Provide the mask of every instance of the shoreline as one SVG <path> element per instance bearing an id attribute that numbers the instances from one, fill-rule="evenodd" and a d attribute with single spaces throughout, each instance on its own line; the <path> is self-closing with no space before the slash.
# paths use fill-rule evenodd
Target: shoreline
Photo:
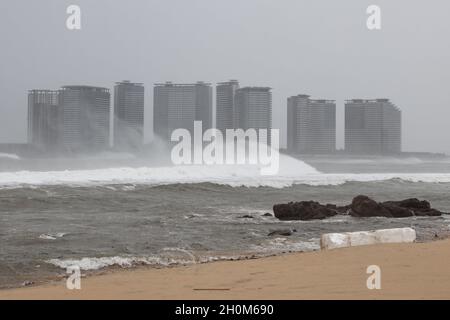
<path id="1" fill-rule="evenodd" d="M 356 247 L 326 251 L 318 251 L 299 253 L 291 253 L 255 259 L 228 261 L 218 261 L 200 264 L 162 268 L 153 268 L 146 266 L 129 269 L 114 269 L 81 278 L 81 290 L 67 290 L 65 279 L 41 285 L 11 289 L 0 290 L 0 299 L 42 299 L 46 300 L 83 299 L 155 299 L 160 300 L 211 299 L 259 299 L 263 300 L 274 299 L 450 299 L 450 269 L 445 261 L 450 261 L 450 239 L 429 242 L 408 244 L 392 244 Z M 366 283 L 369 276 L 365 271 L 369 265 L 378 265 L 381 269 L 381 290 L 368 290 Z"/>

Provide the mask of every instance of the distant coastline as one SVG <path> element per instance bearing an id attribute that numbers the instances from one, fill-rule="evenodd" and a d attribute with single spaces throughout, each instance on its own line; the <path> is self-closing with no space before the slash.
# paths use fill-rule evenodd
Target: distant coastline
<path id="1" fill-rule="evenodd" d="M 322 158 L 326 157 L 331 158 L 384 158 L 388 157 L 395 158 L 407 158 L 430 159 L 445 159 L 450 157 L 445 153 L 407 151 L 398 153 L 376 154 L 358 154 L 346 152 L 345 150 L 336 150 L 336 152 L 323 154 L 296 154 L 290 153 L 285 149 L 280 149 L 280 152 L 291 156 L 298 159 L 311 158 Z M 80 154 L 62 153 L 50 153 L 47 151 L 44 152 L 39 150 L 34 146 L 27 143 L 0 143 L 0 153 L 16 154 L 17 156 L 27 158 L 42 158 L 56 156 L 64 156 L 68 157 L 72 156 L 89 155 L 96 154 L 94 153 L 84 153 Z M 160 146 L 156 147 L 151 143 L 149 143 L 138 149 L 130 150 L 126 150 L 138 155 L 141 154 L 147 154 L 156 148 L 160 148 Z M 102 152 L 124 152 L 124 150 L 118 150 L 112 147 Z"/>

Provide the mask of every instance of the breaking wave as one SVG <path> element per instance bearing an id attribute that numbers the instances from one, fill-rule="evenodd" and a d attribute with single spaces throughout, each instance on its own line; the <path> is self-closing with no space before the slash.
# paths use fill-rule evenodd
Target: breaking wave
<path id="1" fill-rule="evenodd" d="M 46 262 L 48 263 L 64 269 L 71 267 L 76 266 L 85 271 L 97 270 L 109 267 L 116 266 L 124 268 L 129 268 L 138 265 L 146 265 L 165 266 L 185 264 L 190 264 L 195 263 L 190 260 L 186 260 L 182 259 L 178 260 L 174 259 L 168 260 L 156 256 L 144 257 L 126 257 L 116 256 L 114 257 L 86 258 L 76 259 L 52 259 Z"/>
<path id="2" fill-rule="evenodd" d="M 190 251 L 179 248 L 164 248 L 158 255 L 142 256 L 124 256 L 102 257 L 86 257 L 78 259 L 51 259 L 46 261 L 46 263 L 65 269 L 75 266 L 84 271 L 93 271 L 113 267 L 130 268 L 141 265 L 149 266 L 162 267 L 185 265 L 200 264 L 218 261 L 231 261 L 262 257 L 274 255 L 286 252 L 301 252 L 318 250 L 320 248 L 319 239 L 311 239 L 308 241 L 301 241 L 289 240 L 285 238 L 277 238 L 273 239 L 269 239 L 258 245 L 253 245 L 250 252 L 239 254 L 196 254 Z"/>
<path id="3" fill-rule="evenodd" d="M 50 171 L 45 172 L 29 171 L 7 172 L 0 172 L 0 188 L 17 188 L 31 186 L 41 186 L 62 185 L 87 187 L 92 186 L 102 186 L 128 184 L 135 185 L 156 185 L 211 183 L 236 187 L 242 186 L 249 187 L 264 187 L 283 188 L 298 184 L 317 186 L 330 185 L 340 185 L 349 182 L 366 182 L 383 181 L 397 179 L 410 182 L 443 183 L 450 183 L 450 173 L 390 173 L 350 174 L 346 173 L 334 174 L 324 174 L 302 161 L 284 155 L 280 156 L 280 169 L 277 175 L 263 177 L 260 173 L 260 167 L 255 165 L 216 165 L 210 166 L 206 165 L 149 167 L 134 168 L 130 167 L 87 170 Z"/>
<path id="4" fill-rule="evenodd" d="M 75 266 L 84 271 L 93 271 L 113 267 L 130 268 L 141 265 L 149 266 L 162 267 L 185 265 L 199 264 L 217 261 L 242 260 L 248 258 L 249 255 L 222 256 L 212 256 L 194 257 L 192 254 L 185 257 L 167 257 L 155 255 L 156 256 L 140 256 L 142 257 L 130 256 L 98 257 L 87 257 L 79 259 L 52 259 L 45 262 L 63 269 Z M 250 255 L 252 258 L 255 255 Z"/>

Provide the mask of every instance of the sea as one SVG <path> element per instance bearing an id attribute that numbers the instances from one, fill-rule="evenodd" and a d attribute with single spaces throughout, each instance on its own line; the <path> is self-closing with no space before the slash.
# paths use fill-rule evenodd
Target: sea
<path id="1" fill-rule="evenodd" d="M 287 253 L 320 250 L 320 237 L 323 233 L 357 231 L 403 227 L 411 227 L 416 230 L 418 241 L 430 241 L 450 236 L 450 214 L 439 217 L 415 217 L 398 219 L 380 218 L 354 218 L 344 215 L 318 221 L 280 221 L 273 216 L 273 204 L 293 201 L 314 200 L 322 203 L 349 204 L 356 195 L 365 194 L 379 201 L 399 200 L 413 197 L 430 201 L 433 207 L 450 213 L 450 158 L 429 159 L 384 157 L 313 157 L 297 159 L 286 155 L 281 156 L 279 174 L 270 176 L 261 176 L 258 166 L 174 166 L 166 163 L 153 161 L 148 157 L 111 153 L 74 158 L 24 159 L 16 155 L 2 153 L 0 157 L 0 288 L 8 288 L 57 280 L 67 276 L 67 268 L 77 266 L 87 275 L 122 268 L 146 267 L 162 268 L 224 260 L 250 259 Z M 271 232 L 284 229 L 295 230 L 291 236 L 269 236 Z"/>

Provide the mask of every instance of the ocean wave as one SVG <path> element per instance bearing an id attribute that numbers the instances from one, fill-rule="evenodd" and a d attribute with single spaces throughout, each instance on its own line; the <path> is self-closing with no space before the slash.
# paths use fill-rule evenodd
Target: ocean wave
<path id="1" fill-rule="evenodd" d="M 118 266 L 124 268 L 128 268 L 137 265 L 151 265 L 160 266 L 183 265 L 193 264 L 199 262 L 192 252 L 179 248 L 165 248 L 157 255 L 135 257 L 137 256 L 124 256 L 102 257 L 86 257 L 79 259 L 53 259 L 46 261 L 48 263 L 64 269 L 75 266 L 85 271 L 102 269 L 107 267 Z"/>
<path id="2" fill-rule="evenodd" d="M 75 170 L 40 172 L 34 171 L 0 172 L 0 187 L 12 187 L 50 185 L 65 185 L 78 186 L 136 184 L 164 185 L 171 184 L 183 184 L 209 182 L 234 186 L 244 185 L 249 186 L 259 186 L 268 182 L 270 186 L 281 182 L 284 186 L 286 181 L 278 181 L 278 176 L 282 179 L 319 173 L 316 169 L 301 161 L 284 156 L 280 156 L 280 172 L 275 176 L 262 176 L 259 165 L 206 165 L 150 167 L 133 168 L 129 167 L 85 170 Z"/>
<path id="3" fill-rule="evenodd" d="M 370 182 L 392 180 L 396 179 L 409 182 L 444 183 L 450 183 L 450 173 L 393 173 L 349 174 L 345 173 L 333 174 L 324 174 L 304 162 L 283 155 L 280 159 L 280 169 L 277 175 L 269 176 L 261 176 L 259 166 L 253 165 L 216 165 L 212 166 L 204 165 L 155 167 L 149 167 L 133 168 L 129 167 L 86 170 L 77 170 L 38 172 L 34 171 L 0 172 L 0 188 L 12 188 L 60 185 L 88 187 L 93 186 L 109 186 L 112 191 L 132 191 L 136 185 L 161 185 L 211 183 L 236 187 L 262 187 L 283 188 L 298 184 L 302 184 L 314 186 L 341 185 L 350 182 Z M 119 184 L 128 186 L 117 188 Z"/>
<path id="4" fill-rule="evenodd" d="M 286 238 L 278 237 L 273 239 L 269 239 L 258 245 L 251 245 L 252 250 L 259 252 L 264 252 L 274 254 L 282 253 L 287 252 L 303 252 L 312 251 L 320 249 L 320 239 L 316 238 L 309 239 L 308 241 L 301 241 L 288 239 Z"/>
<path id="5" fill-rule="evenodd" d="M 130 268 L 140 266 L 167 267 L 200 264 L 222 261 L 237 261 L 271 256 L 287 252 L 300 252 L 317 250 L 320 247 L 318 239 L 311 239 L 311 241 L 291 241 L 281 238 L 276 238 L 265 244 L 251 246 L 252 251 L 240 254 L 207 255 L 195 256 L 192 253 L 192 259 L 188 256 L 185 258 L 168 258 L 164 256 L 157 255 L 149 256 L 123 256 L 101 257 L 86 257 L 78 259 L 51 259 L 44 262 L 65 270 L 69 268 L 77 267 L 83 271 L 95 271 L 111 267 Z"/>
<path id="6" fill-rule="evenodd" d="M 196 256 L 188 251 L 180 249 L 173 249 L 172 252 L 181 252 L 186 255 L 184 257 L 180 256 L 177 257 L 165 254 L 154 255 L 150 256 L 124 256 L 102 257 L 86 257 L 79 259 L 51 259 L 45 262 L 63 269 L 74 267 L 78 267 L 81 271 L 93 271 L 111 267 L 130 268 L 142 265 L 148 266 L 165 267 L 198 264 L 220 261 L 229 261 L 242 260 L 256 257 L 255 254 L 221 255 L 210 255 Z"/>
<path id="7" fill-rule="evenodd" d="M 134 191 L 135 186 L 131 187 L 117 188 L 116 185 L 126 184 L 159 186 L 160 185 L 185 184 L 211 183 L 219 185 L 225 185 L 233 187 L 268 187 L 281 189 L 295 185 L 324 186 L 337 186 L 352 182 L 374 182 L 389 181 L 435 183 L 450 183 L 450 173 L 436 174 L 413 173 L 409 174 L 402 173 L 382 174 L 378 173 L 372 174 L 311 174 L 299 176 L 254 177 L 246 175 L 209 175 L 202 169 L 200 176 L 190 175 L 182 169 L 178 169 L 178 175 L 171 177 L 169 173 L 174 173 L 174 170 L 147 168 L 136 169 L 126 168 L 114 169 L 59 172 L 45 172 L 40 173 L 30 172 L 0 173 L 0 189 L 10 189 L 26 187 L 35 188 L 42 186 L 51 186 L 62 185 L 74 187 L 83 187 L 104 186 L 112 191 Z"/>
<path id="8" fill-rule="evenodd" d="M 102 269 L 108 267 L 115 266 L 124 267 L 130 267 L 137 264 L 158 264 L 157 258 L 131 257 L 125 257 L 116 256 L 112 257 L 104 257 L 98 258 L 92 257 L 90 258 L 86 257 L 79 259 L 53 259 L 46 261 L 48 263 L 63 269 L 76 266 L 85 271 L 96 270 Z"/>

